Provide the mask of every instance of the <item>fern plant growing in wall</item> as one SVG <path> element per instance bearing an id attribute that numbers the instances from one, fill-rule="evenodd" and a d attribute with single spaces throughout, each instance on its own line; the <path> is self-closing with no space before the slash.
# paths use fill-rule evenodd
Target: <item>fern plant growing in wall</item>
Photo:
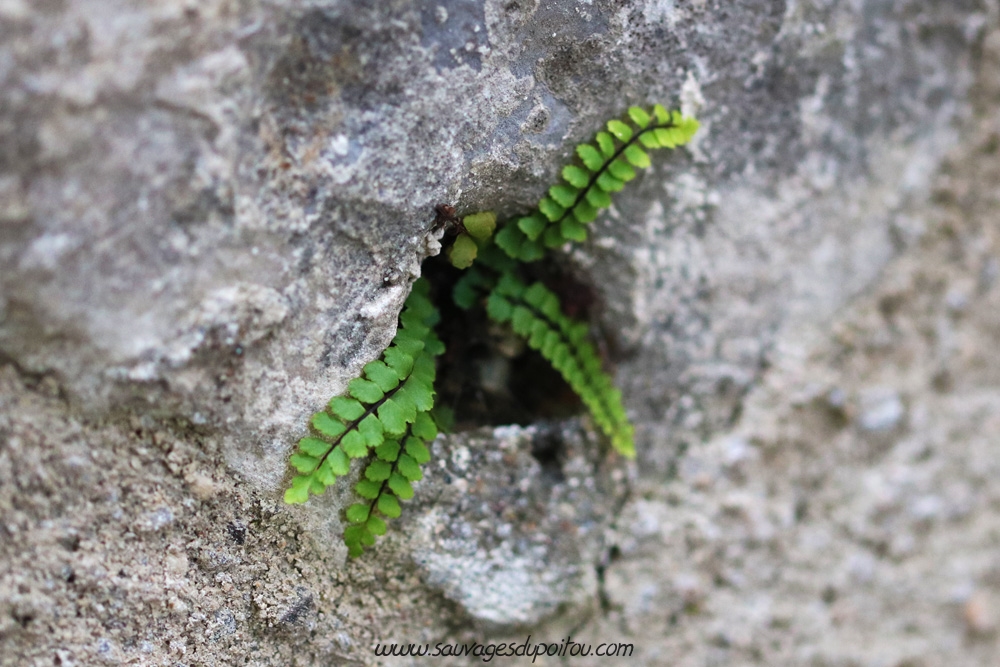
<path id="1" fill-rule="evenodd" d="M 439 207 L 438 220 L 451 221 L 461 230 L 447 252 L 452 265 L 465 271 L 450 293 L 456 307 L 465 310 L 480 308 L 491 321 L 506 327 L 549 362 L 584 403 L 594 423 L 620 455 L 634 457 L 633 429 L 627 418 L 621 398 L 590 339 L 589 326 L 566 315 L 557 295 L 541 282 L 524 280 L 521 267 L 543 259 L 549 250 L 588 238 L 588 225 L 637 172 L 651 165 L 647 150 L 678 147 L 689 142 L 698 128 L 697 120 L 655 104 L 651 112 L 631 106 L 625 119 L 612 119 L 591 143 L 576 146 L 577 161 L 563 168 L 561 182 L 552 186 L 533 211 L 498 227 L 493 213 L 476 213 L 457 220 L 451 207 Z M 301 439 L 289 463 L 296 472 L 284 497 L 287 503 L 304 503 L 350 473 L 353 461 L 360 460 L 360 477 L 354 488 L 359 500 L 346 509 L 344 539 L 351 556 L 358 556 L 387 530 L 386 521 L 401 515 L 400 502 L 414 497 L 413 483 L 422 479 L 421 466 L 431 459 L 428 446 L 440 430 L 434 416 L 436 360 L 445 348 L 434 329 L 441 318 L 426 278 L 416 281 L 401 313 L 396 336 L 380 358 L 364 366 L 362 376 L 350 381 L 345 395 L 335 397 L 309 421 L 311 434 Z"/>

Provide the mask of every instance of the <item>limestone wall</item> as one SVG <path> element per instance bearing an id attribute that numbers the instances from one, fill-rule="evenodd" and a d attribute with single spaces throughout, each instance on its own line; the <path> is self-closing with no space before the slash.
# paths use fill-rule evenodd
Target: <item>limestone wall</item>
<path id="1" fill-rule="evenodd" d="M 736 0 L 176 1 L 1 0 L 0 13 L 0 665 L 275 665 L 412 664 L 374 657 L 375 642 L 575 641 L 634 643 L 633 665 L 984 665 L 997 661 L 1000 600 L 998 442 L 1000 403 L 998 212 L 1000 208 L 1000 11 L 996 0 Z M 438 439 L 425 481 L 376 549 L 348 562 L 340 536 L 345 491 L 293 508 L 282 503 L 289 454 L 308 418 L 387 345 L 409 286 L 439 242 L 428 232 L 437 202 L 509 217 L 534 204 L 579 143 L 630 105 L 656 102 L 696 112 L 704 127 L 691 149 L 660 155 L 594 224 L 591 241 L 560 254 L 555 264 L 594 291 L 593 326 L 605 342 L 638 435 L 635 465 L 610 457 L 583 417 L 481 427 Z"/>

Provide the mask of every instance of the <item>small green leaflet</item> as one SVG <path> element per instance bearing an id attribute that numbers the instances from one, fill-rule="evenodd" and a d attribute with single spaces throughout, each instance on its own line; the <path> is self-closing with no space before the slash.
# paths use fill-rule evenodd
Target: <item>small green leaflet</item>
<path id="1" fill-rule="evenodd" d="M 398 473 L 393 473 L 388 480 L 388 486 L 401 500 L 408 500 L 412 498 L 414 494 L 412 486 L 408 480 Z"/>
<path id="2" fill-rule="evenodd" d="M 373 500 L 378 497 L 382 486 L 381 482 L 364 479 L 358 482 L 355 488 L 356 492 L 361 496 L 368 499 Z"/>
<path id="3" fill-rule="evenodd" d="M 607 127 L 610 132 L 622 142 L 628 142 L 632 137 L 632 129 L 626 124 L 618 120 L 612 120 L 607 123 Z"/>
<path id="4" fill-rule="evenodd" d="M 353 523 L 362 523 L 366 521 L 369 515 L 369 505 L 359 503 L 350 506 L 346 512 L 347 519 Z"/>
<path id="5" fill-rule="evenodd" d="M 295 453 L 290 458 L 290 464 L 301 473 L 306 474 L 313 472 L 319 464 L 319 459 L 315 457 L 300 453 Z"/>
<path id="6" fill-rule="evenodd" d="M 469 235 L 477 239 L 482 240 L 488 239 L 492 235 L 496 225 L 496 216 L 491 212 L 483 212 L 470 215 L 463 218 L 463 224 Z"/>
<path id="7" fill-rule="evenodd" d="M 418 464 L 409 456 L 405 454 L 402 454 L 397 462 L 397 467 L 400 473 L 409 481 L 419 481 L 423 476 Z"/>
<path id="8" fill-rule="evenodd" d="M 455 240 L 448 252 L 449 259 L 454 267 L 460 269 L 465 269 L 472 265 L 478 254 L 478 247 L 475 241 L 467 234 L 460 234 Z"/>
<path id="9" fill-rule="evenodd" d="M 301 452 L 313 457 L 322 457 L 329 451 L 332 445 L 324 440 L 307 436 L 299 441 L 299 448 Z"/>
<path id="10" fill-rule="evenodd" d="M 631 119 L 639 128 L 643 128 L 647 127 L 651 120 L 649 115 L 646 111 L 639 107 L 633 106 L 628 109 L 628 114 Z"/>
<path id="11" fill-rule="evenodd" d="M 386 441 L 375 450 L 376 456 L 384 461 L 391 462 L 395 461 L 400 450 L 400 446 L 398 442 L 393 440 Z"/>
<path id="12" fill-rule="evenodd" d="M 370 380 L 376 384 L 383 392 L 387 392 L 399 385 L 400 377 L 398 373 L 384 362 L 379 360 L 368 363 L 364 368 L 364 372 Z"/>
<path id="13" fill-rule="evenodd" d="M 517 225 L 529 240 L 535 240 L 544 230 L 548 223 L 547 219 L 541 215 L 536 214 L 531 216 L 527 216 L 519 219 Z"/>
<path id="14" fill-rule="evenodd" d="M 568 165 L 563 169 L 562 174 L 563 178 L 572 186 L 582 189 L 588 185 L 590 176 L 584 169 L 574 165 Z"/>
<path id="15" fill-rule="evenodd" d="M 384 429 L 382 424 L 375 415 L 369 413 L 358 425 L 358 431 L 361 435 L 367 447 L 372 448 L 377 447 L 383 442 L 384 436 Z"/>
<path id="16" fill-rule="evenodd" d="M 420 464 L 424 464 L 430 461 L 431 456 L 426 446 L 422 440 L 416 437 L 411 436 L 405 440 L 405 450 L 408 455 L 413 458 L 416 463 Z"/>
<path id="17" fill-rule="evenodd" d="M 380 481 L 387 480 L 391 473 L 392 467 L 389 462 L 379 459 L 375 459 L 370 463 L 365 471 L 365 476 L 368 480 L 375 481 Z"/>
<path id="18" fill-rule="evenodd" d="M 380 536 L 385 534 L 387 529 L 386 523 L 380 518 L 374 515 L 370 515 L 365 523 L 366 527 L 373 535 Z"/>
<path id="19" fill-rule="evenodd" d="M 333 418 L 326 412 L 319 412 L 314 415 L 311 421 L 313 427 L 322 435 L 332 439 L 340 435 L 346 430 L 346 426 L 340 421 Z"/>
<path id="20" fill-rule="evenodd" d="M 401 509 L 398 501 L 393 495 L 387 494 L 383 494 L 378 498 L 377 505 L 379 511 L 384 515 L 390 518 L 397 518 L 401 513 Z"/>
<path id="21" fill-rule="evenodd" d="M 378 416 L 386 432 L 396 435 L 401 435 L 406 430 L 406 423 L 405 414 L 398 404 L 392 399 L 387 399 L 378 409 Z"/>
<path id="22" fill-rule="evenodd" d="M 363 415 L 365 410 L 361 403 L 354 399 L 346 397 L 339 396 L 331 399 L 329 406 L 332 413 L 340 417 L 345 420 L 352 421 L 357 419 Z"/>
<path id="23" fill-rule="evenodd" d="M 364 456 L 368 453 L 368 446 L 363 435 L 358 430 L 354 430 L 347 433 L 341 440 L 341 446 L 345 454 L 352 458 L 358 458 Z"/>
<path id="24" fill-rule="evenodd" d="M 597 149 L 588 144 L 581 144 L 577 149 L 577 153 L 586 167 L 593 172 L 598 172 L 603 166 L 605 159 Z"/>

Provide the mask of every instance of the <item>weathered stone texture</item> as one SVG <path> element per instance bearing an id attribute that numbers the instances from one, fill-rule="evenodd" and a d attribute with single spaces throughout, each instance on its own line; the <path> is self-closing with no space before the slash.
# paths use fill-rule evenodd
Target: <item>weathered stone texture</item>
<path id="1" fill-rule="evenodd" d="M 997 0 L 738 0 L 149 1 L 0 0 L 0 664 L 374 664 L 373 643 L 524 639 L 635 642 L 638 664 L 981 665 L 998 660 L 1000 589 L 996 557 L 997 334 L 1000 18 Z M 583 420 L 481 429 L 438 439 L 426 481 L 377 549 L 349 563 L 339 538 L 344 491 L 293 509 L 280 503 L 288 453 L 310 415 L 387 345 L 409 286 L 440 242 L 429 230 L 435 203 L 513 216 L 534 204 L 579 142 L 629 105 L 657 102 L 696 112 L 704 128 L 689 150 L 659 156 L 594 225 L 590 242 L 559 254 L 562 267 L 595 288 L 595 327 L 607 341 L 638 437 L 638 466 L 607 458 Z"/>

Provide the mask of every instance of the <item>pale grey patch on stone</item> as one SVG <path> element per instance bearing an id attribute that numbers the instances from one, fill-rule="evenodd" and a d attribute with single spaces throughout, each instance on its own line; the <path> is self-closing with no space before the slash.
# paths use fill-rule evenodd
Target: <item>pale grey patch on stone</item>
<path id="1" fill-rule="evenodd" d="M 863 392 L 859 399 L 859 408 L 858 425 L 862 430 L 872 432 L 887 432 L 899 427 L 905 416 L 905 406 L 897 391 L 891 388 L 883 387 L 869 389 Z"/>

